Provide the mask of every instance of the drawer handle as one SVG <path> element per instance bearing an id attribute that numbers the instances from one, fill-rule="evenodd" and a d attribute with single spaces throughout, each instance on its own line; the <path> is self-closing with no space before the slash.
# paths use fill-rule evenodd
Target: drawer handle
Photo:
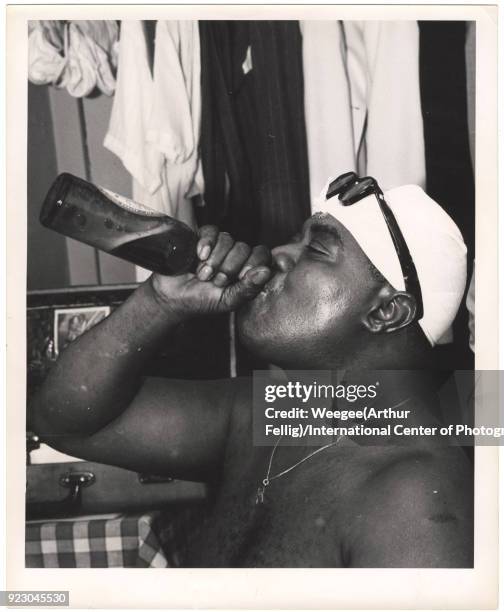
<path id="1" fill-rule="evenodd" d="M 61 475 L 59 479 L 59 485 L 70 489 L 67 497 L 60 501 L 32 502 L 28 503 L 26 508 L 27 520 L 52 519 L 59 517 L 68 517 L 77 515 L 80 510 L 82 502 L 82 489 L 94 483 L 95 481 L 95 475 L 91 472 L 68 472 Z"/>
<path id="2" fill-rule="evenodd" d="M 81 502 L 82 490 L 85 487 L 89 486 L 95 482 L 95 475 L 91 472 L 68 472 L 60 476 L 59 483 L 63 487 L 71 489 L 68 495 L 62 503 L 66 507 L 73 509 L 80 506 Z"/>

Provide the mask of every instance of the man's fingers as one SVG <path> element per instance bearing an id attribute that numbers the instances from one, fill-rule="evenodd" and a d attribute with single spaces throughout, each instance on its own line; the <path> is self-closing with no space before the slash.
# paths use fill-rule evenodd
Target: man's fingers
<path id="1" fill-rule="evenodd" d="M 213 281 L 217 286 L 222 287 L 234 281 L 245 263 L 248 259 L 252 249 L 245 243 L 241 242 L 236 242 L 230 250 L 220 265 Z"/>
<path id="2" fill-rule="evenodd" d="M 235 243 L 233 239 L 227 232 L 220 232 L 218 235 L 217 240 L 209 256 L 205 261 L 204 265 L 199 269 L 197 274 L 200 281 L 209 281 L 218 270 L 221 264 Z"/>
<path id="3" fill-rule="evenodd" d="M 221 304 L 225 310 L 233 310 L 239 307 L 242 303 L 255 297 L 262 289 L 265 284 L 272 276 L 272 271 L 264 266 L 251 269 L 245 274 L 243 278 L 238 281 L 234 284 L 227 287 L 224 291 L 221 300 Z"/>
<path id="4" fill-rule="evenodd" d="M 200 260 L 205 261 L 209 256 L 212 250 L 216 243 L 219 234 L 219 230 L 216 226 L 210 225 L 204 225 L 199 230 L 199 240 L 197 246 L 197 253 Z"/>
<path id="5" fill-rule="evenodd" d="M 197 246 L 197 250 L 200 261 L 196 270 L 196 276 L 201 281 L 212 281 L 215 286 L 222 288 L 232 284 L 237 276 L 243 280 L 248 271 L 261 266 L 269 266 L 271 262 L 271 252 L 267 247 L 260 245 L 251 249 L 246 243 L 240 242 L 235 243 L 233 238 L 226 232 L 220 232 L 216 226 L 208 225 L 200 228 L 199 232 L 200 238 Z"/>
<path id="6" fill-rule="evenodd" d="M 270 249 L 263 245 L 259 245 L 253 248 L 248 259 L 244 264 L 239 274 L 239 278 L 242 279 L 248 271 L 255 267 L 260 266 L 264 266 L 268 267 L 271 263 L 271 253 Z"/>

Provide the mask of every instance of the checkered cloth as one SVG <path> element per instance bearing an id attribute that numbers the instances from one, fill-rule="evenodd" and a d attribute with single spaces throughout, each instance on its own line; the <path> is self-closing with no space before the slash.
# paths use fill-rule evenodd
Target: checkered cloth
<path id="1" fill-rule="evenodd" d="M 62 568 L 77 567 L 97 568 L 114 567 L 137 567 L 164 568 L 170 566 L 160 544 L 154 528 L 157 513 L 151 513 L 138 516 L 125 515 L 116 518 L 26 523 L 25 558 L 26 567 Z"/>

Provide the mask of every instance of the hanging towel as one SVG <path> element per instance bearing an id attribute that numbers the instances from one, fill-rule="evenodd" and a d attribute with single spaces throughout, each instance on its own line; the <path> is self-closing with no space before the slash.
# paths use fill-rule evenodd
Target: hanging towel
<path id="1" fill-rule="evenodd" d="M 148 64 L 146 43 L 141 20 L 122 21 L 119 45 L 119 58 L 116 88 L 108 131 L 103 145 L 116 154 L 133 177 L 148 193 L 153 194 L 161 187 L 164 156 L 156 147 L 146 141 L 146 136 L 153 96 L 153 82 Z"/>
<path id="2" fill-rule="evenodd" d="M 103 144 L 118 156 L 132 176 L 133 199 L 186 223 L 192 227 L 196 226 L 191 197 L 203 191 L 204 185 L 199 152 L 199 144 L 201 112 L 200 63 L 199 34 L 197 22 L 173 22 L 161 21 L 157 23 L 153 75 L 150 68 L 144 29 L 141 21 L 123 21 L 121 25 L 117 87 L 108 131 Z M 137 267 L 137 280 L 142 281 L 149 273 Z"/>
<path id="3" fill-rule="evenodd" d="M 109 128 L 104 145 L 119 156 L 133 178 L 133 198 L 149 206 L 194 226 L 191 196 L 203 192 L 203 178 L 199 156 L 199 129 L 201 118 L 201 106 L 199 40 L 197 22 L 157 22 L 153 76 L 149 66 L 144 29 L 141 21 L 122 21 L 117 86 Z"/>
<path id="4" fill-rule="evenodd" d="M 106 20 L 93 20 L 89 21 L 72 21 L 68 28 L 68 39 L 67 48 L 65 53 L 67 61 L 67 79 L 63 84 L 71 95 L 78 97 L 89 95 L 96 87 L 104 94 L 110 96 L 114 93 L 115 85 L 115 70 L 117 65 L 118 25 L 116 21 Z"/>
<path id="5" fill-rule="evenodd" d="M 198 21 L 157 21 L 154 60 L 154 89 L 153 104 L 147 132 L 147 140 L 163 153 L 166 159 L 165 178 L 172 215 L 180 219 L 188 220 L 187 211 L 192 209 L 190 197 L 204 193 L 204 183 L 199 148 L 201 124 L 201 71 L 200 44 Z"/>
<path id="6" fill-rule="evenodd" d="M 355 149 L 358 171 L 375 177 L 383 189 L 389 189 L 409 182 L 425 187 L 425 153 L 419 75 L 419 29 L 416 21 L 344 21 L 344 28 L 347 52 L 347 66 L 350 85 Z"/>
<path id="7" fill-rule="evenodd" d="M 36 84 L 53 84 L 60 88 L 66 88 L 69 94 L 75 97 L 81 97 L 89 95 L 97 88 L 106 95 L 112 95 L 115 87 L 115 69 L 117 65 L 117 48 L 118 26 L 116 21 L 108 20 L 48 21 L 42 20 L 29 22 L 29 55 L 28 76 L 30 81 Z"/>
<path id="8" fill-rule="evenodd" d="M 83 97 L 92 93 L 96 87 L 103 93 L 109 96 L 113 94 L 115 87 L 116 45 L 118 34 L 118 27 L 116 21 L 77 21 L 69 23 L 65 38 L 65 52 L 66 66 L 61 84 L 73 97 Z"/>
<path id="9" fill-rule="evenodd" d="M 66 63 L 64 56 L 64 26 L 63 22 L 50 21 L 51 27 L 49 27 L 41 21 L 31 21 L 29 25 L 28 50 L 28 77 L 31 82 L 37 85 L 54 83 L 59 85 Z"/>
<path id="10" fill-rule="evenodd" d="M 108 131 L 103 145 L 117 155 L 133 178 L 133 199 L 159 210 L 163 208 L 165 201 L 162 192 L 163 186 L 162 171 L 164 160 L 163 154 L 145 140 L 153 95 L 153 82 L 148 61 L 147 48 L 142 22 L 137 20 L 121 21 L 121 30 L 119 44 L 119 58 L 116 88 Z M 151 273 L 141 267 L 135 266 L 136 280 L 142 282 Z"/>
<path id="11" fill-rule="evenodd" d="M 309 167 L 311 202 L 319 195 L 320 185 L 324 184 L 328 176 L 332 176 L 356 169 L 356 162 L 349 88 L 345 60 L 346 53 L 342 21 L 301 21 L 303 69 L 304 75 L 304 99 Z"/>

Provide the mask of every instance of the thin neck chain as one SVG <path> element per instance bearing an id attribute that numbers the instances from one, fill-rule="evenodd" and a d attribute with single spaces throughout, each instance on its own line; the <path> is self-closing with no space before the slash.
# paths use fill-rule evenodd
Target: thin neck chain
<path id="1" fill-rule="evenodd" d="M 256 498 L 256 504 L 262 504 L 264 501 L 264 493 L 266 488 L 272 480 L 274 480 L 286 474 L 300 465 L 315 455 L 330 447 L 338 444 L 343 436 L 339 435 L 335 441 L 320 447 L 288 468 L 272 476 L 270 476 L 274 456 L 278 446 L 283 436 L 280 436 L 275 444 L 270 457 L 266 475 L 262 482 L 262 486 L 258 487 Z M 406 403 L 410 398 L 408 397 L 390 408 L 394 409 Z"/>
<path id="2" fill-rule="evenodd" d="M 286 469 L 270 477 L 273 459 L 277 448 L 283 436 L 280 436 L 275 444 L 272 452 L 270 458 L 266 475 L 262 482 L 262 486 L 258 487 L 256 498 L 256 504 L 260 504 L 264 502 L 264 494 L 265 488 L 269 485 L 271 481 L 276 479 L 286 474 L 300 465 L 315 455 L 332 446 L 337 445 L 342 437 L 340 434 L 335 441 L 327 444 L 317 449 Z"/>
<path id="3" fill-rule="evenodd" d="M 317 449 L 306 456 L 288 468 L 270 477 L 270 474 L 274 455 L 278 446 L 282 436 L 278 439 L 275 445 L 271 455 L 267 472 L 265 479 L 264 478 L 263 483 L 266 487 L 265 481 L 269 484 L 269 482 L 278 478 L 289 472 L 315 455 L 329 447 L 338 444 L 342 436 L 340 434 L 335 441 L 327 444 Z"/>

